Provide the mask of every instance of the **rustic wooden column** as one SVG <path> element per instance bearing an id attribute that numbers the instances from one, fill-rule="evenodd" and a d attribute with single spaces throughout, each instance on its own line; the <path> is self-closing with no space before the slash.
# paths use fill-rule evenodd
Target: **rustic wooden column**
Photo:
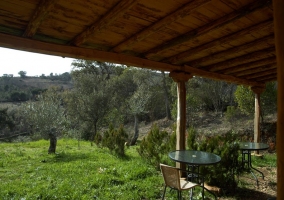
<path id="1" fill-rule="evenodd" d="M 283 191 L 284 185 L 284 144 L 283 146 L 284 138 L 284 105 L 283 101 L 284 97 L 284 56 L 283 58 L 284 52 L 284 28 L 283 24 L 284 18 L 284 0 L 273 0 L 274 22 L 275 43 L 276 47 L 277 67 L 277 85 L 278 89 L 277 92 L 278 96 L 277 101 L 277 131 L 276 142 L 277 148 L 276 146 L 277 156 L 277 199 L 279 200 L 284 199 L 284 189 Z"/>
<path id="2" fill-rule="evenodd" d="M 261 111 L 260 100 L 260 95 L 264 90 L 266 88 L 262 87 L 251 87 L 251 89 L 255 94 L 255 110 L 254 127 L 254 142 L 260 143 L 260 134 L 261 136 L 260 129 L 260 115 Z M 259 151 L 255 151 L 256 154 L 259 154 Z"/>
<path id="3" fill-rule="evenodd" d="M 186 140 L 185 136 L 186 130 L 186 88 L 185 84 L 192 76 L 193 75 L 187 73 L 174 71 L 169 74 L 169 75 L 177 84 L 177 93 L 178 97 L 177 112 L 177 119 L 176 138 L 176 150 L 185 150 L 186 146 Z M 185 169 L 185 165 L 181 165 L 180 163 L 176 163 L 176 167 L 183 169 Z"/>

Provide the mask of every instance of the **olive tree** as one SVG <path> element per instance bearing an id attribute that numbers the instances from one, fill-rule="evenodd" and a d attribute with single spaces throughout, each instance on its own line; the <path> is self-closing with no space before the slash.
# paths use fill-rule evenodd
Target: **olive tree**
<path id="1" fill-rule="evenodd" d="M 122 71 L 122 73 L 117 75 L 112 81 L 113 101 L 113 108 L 115 108 L 124 116 L 125 120 L 134 122 L 134 126 L 133 133 L 131 136 L 129 144 L 134 146 L 139 136 L 139 120 L 147 115 L 151 112 L 155 112 L 156 108 L 163 104 L 164 100 L 163 91 L 161 87 L 162 77 L 160 73 L 154 72 L 150 70 L 144 69 L 140 69 L 133 67 L 128 67 Z M 162 96 L 162 99 L 158 99 L 158 98 Z"/>
<path id="2" fill-rule="evenodd" d="M 277 84 L 274 82 L 270 82 L 266 84 L 266 87 L 263 93 L 260 94 L 261 112 L 262 117 L 265 114 L 272 113 L 276 112 L 277 108 Z M 240 85 L 241 86 L 238 86 L 236 91 L 235 94 L 235 98 L 241 111 L 246 114 L 253 114 L 254 112 L 254 103 L 255 95 L 252 90 L 248 87 Z"/>
<path id="3" fill-rule="evenodd" d="M 0 130 L 1 130 L 7 127 L 11 130 L 12 130 L 15 125 L 14 122 L 13 118 L 8 113 L 8 108 L 3 108 L 5 109 L 0 108 Z"/>
<path id="4" fill-rule="evenodd" d="M 112 66 L 107 63 L 103 63 L 95 61 L 77 60 L 72 63 L 75 69 L 71 74 L 74 84 L 74 88 L 68 93 L 68 97 L 66 98 L 68 107 L 68 114 L 75 124 L 81 124 L 75 128 L 77 128 L 84 132 L 83 135 L 84 139 L 87 139 L 93 141 L 97 133 L 98 127 L 102 126 L 105 121 L 105 117 L 109 111 L 111 105 L 112 97 L 112 93 L 110 90 L 110 79 L 113 73 Z"/>
<path id="5" fill-rule="evenodd" d="M 19 74 L 21 78 L 25 78 L 27 73 L 26 71 L 19 71 L 18 74 Z"/>
<path id="6" fill-rule="evenodd" d="M 245 114 L 249 115 L 254 113 L 254 94 L 252 90 L 248 87 L 247 86 L 239 85 L 236 90 L 235 93 L 235 97 L 236 101 L 238 104 L 239 109 Z"/>
<path id="7" fill-rule="evenodd" d="M 23 104 L 22 112 L 22 116 L 25 116 L 25 120 L 29 125 L 31 129 L 33 134 L 37 134 L 46 139 L 50 139 L 50 145 L 47 153 L 56 153 L 57 138 L 57 134 L 65 128 L 65 124 L 66 120 L 64 114 L 64 109 L 62 106 L 62 99 L 61 92 L 58 88 L 54 87 L 49 89 L 45 92 L 39 95 L 38 96 L 37 101 L 29 101 Z"/>

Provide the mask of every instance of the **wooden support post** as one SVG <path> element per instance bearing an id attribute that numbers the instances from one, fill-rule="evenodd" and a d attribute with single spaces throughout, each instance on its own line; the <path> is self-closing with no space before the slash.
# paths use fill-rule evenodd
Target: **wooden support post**
<path id="1" fill-rule="evenodd" d="M 284 105 L 283 101 L 284 97 L 284 56 L 283 58 L 284 52 L 284 28 L 283 24 L 284 18 L 284 0 L 273 0 L 274 23 L 275 43 L 276 47 L 277 67 L 277 88 L 278 86 L 277 95 L 278 93 L 277 102 L 277 133 L 276 140 L 277 148 L 276 146 L 277 156 L 277 199 L 284 199 L 284 189 L 283 191 L 284 185 L 284 145 L 282 144 L 284 140 Z"/>
<path id="2" fill-rule="evenodd" d="M 260 100 L 260 95 L 264 90 L 266 88 L 262 87 L 251 87 L 251 89 L 255 94 L 255 110 L 254 127 L 254 142 L 259 143 L 260 141 L 260 134 L 261 136 L 260 129 L 260 115 L 261 111 Z M 255 154 L 259 154 L 259 151 L 255 151 Z"/>
<path id="3" fill-rule="evenodd" d="M 169 75 L 177 84 L 178 106 L 177 104 L 177 119 L 176 138 L 176 150 L 185 150 L 186 146 L 186 139 L 185 135 L 186 131 L 186 88 L 185 84 L 192 76 L 193 75 L 187 73 L 174 71 L 169 74 Z M 176 167 L 183 169 L 185 169 L 185 165 L 182 166 L 179 162 L 178 164 L 177 162 Z"/>

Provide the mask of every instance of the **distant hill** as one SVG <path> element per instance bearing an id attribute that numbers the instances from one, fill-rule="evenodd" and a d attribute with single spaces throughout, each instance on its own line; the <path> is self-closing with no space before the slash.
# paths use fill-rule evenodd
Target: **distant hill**
<path id="1" fill-rule="evenodd" d="M 28 76 L 24 78 L 20 77 L 14 77 L 8 82 L 20 88 L 26 89 L 29 88 L 34 88 L 47 89 L 51 87 L 52 86 L 57 86 L 61 87 L 65 89 L 69 89 L 73 88 L 73 84 L 71 80 L 66 80 L 68 81 L 53 79 L 49 78 L 35 77 L 28 77 Z"/>
<path id="2" fill-rule="evenodd" d="M 25 101 L 31 99 L 32 97 L 40 92 L 45 90 L 53 86 L 55 86 L 59 87 L 64 90 L 70 89 L 73 88 L 73 83 L 71 79 L 71 77 L 69 73 L 66 74 L 62 76 L 35 77 L 28 77 L 30 76 L 20 77 L 2 76 L 0 79 L 0 101 L 5 102 L 14 102 Z"/>

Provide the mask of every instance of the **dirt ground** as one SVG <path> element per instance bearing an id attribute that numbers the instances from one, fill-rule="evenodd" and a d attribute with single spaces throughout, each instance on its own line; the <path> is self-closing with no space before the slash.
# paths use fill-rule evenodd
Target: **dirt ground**
<path id="1" fill-rule="evenodd" d="M 267 200 L 271 198 L 275 198 L 276 194 L 276 186 L 277 174 L 276 176 L 277 168 L 275 167 L 262 167 L 257 169 L 264 173 L 264 180 L 258 172 L 255 172 L 259 181 L 259 187 L 258 187 L 254 178 L 250 172 L 246 172 L 239 177 L 238 187 L 233 194 L 223 194 L 218 197 L 218 200 Z M 223 133 L 232 129 L 236 131 L 240 134 L 240 137 L 244 138 L 249 141 L 253 141 L 253 117 L 241 116 L 240 118 L 228 120 L 223 116 L 213 113 L 198 113 L 193 116 L 188 120 L 188 124 L 193 125 L 198 132 L 202 134 L 216 134 Z M 275 153 L 276 129 L 276 114 L 265 117 L 261 127 L 261 142 L 269 144 L 273 143 L 272 147 L 267 151 L 263 151 L 263 156 L 268 153 Z M 160 130 L 172 131 L 172 124 L 176 121 L 163 119 L 152 123 L 141 122 L 139 126 L 139 130 L 140 134 L 139 139 L 141 139 L 146 136 L 149 131 L 154 123 L 160 127 Z M 252 159 L 260 159 L 256 158 L 252 157 Z"/>
<path id="2" fill-rule="evenodd" d="M 239 177 L 238 187 L 235 192 L 227 196 L 225 195 L 221 195 L 221 197 L 218 197 L 218 200 L 267 200 L 271 198 L 275 198 L 276 196 L 276 188 L 277 190 L 276 181 L 276 171 L 276 167 L 261 167 L 256 169 L 260 170 L 264 175 L 264 179 L 262 179 L 262 177 L 259 173 L 254 171 L 254 173 L 257 177 L 259 182 L 259 186 L 257 186 L 256 181 L 251 173 L 247 172 L 246 172 Z"/>

